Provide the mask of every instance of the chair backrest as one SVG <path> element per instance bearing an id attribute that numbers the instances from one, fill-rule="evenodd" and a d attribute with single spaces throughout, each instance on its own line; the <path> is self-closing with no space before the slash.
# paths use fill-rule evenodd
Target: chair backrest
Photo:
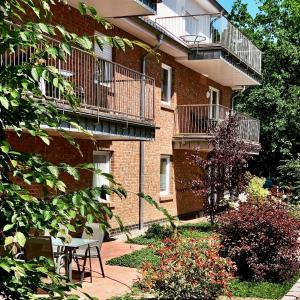
<path id="1" fill-rule="evenodd" d="M 91 223 L 93 224 L 88 224 L 88 228 L 89 226 L 93 231 L 93 233 L 89 234 L 85 231 L 83 231 L 82 237 L 83 239 L 87 239 L 98 240 L 99 242 L 99 247 L 100 249 L 103 242 L 105 234 L 103 230 L 100 229 L 99 224 L 100 223 Z"/>
<path id="2" fill-rule="evenodd" d="M 51 237 L 45 236 L 41 236 L 37 237 L 31 237 L 27 239 L 24 249 L 25 260 L 28 261 L 32 260 L 38 257 L 45 257 L 53 260 L 54 258 L 52 244 Z"/>

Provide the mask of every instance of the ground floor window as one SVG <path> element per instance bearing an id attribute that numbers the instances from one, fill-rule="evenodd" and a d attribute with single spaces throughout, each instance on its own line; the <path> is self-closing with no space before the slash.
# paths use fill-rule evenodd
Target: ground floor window
<path id="1" fill-rule="evenodd" d="M 109 173 L 111 172 L 111 168 L 110 163 L 111 163 L 110 156 L 110 152 L 104 151 L 94 151 L 93 156 L 93 161 L 95 169 L 100 170 L 105 173 Z M 93 187 L 101 187 L 104 185 L 109 185 L 109 182 L 106 178 L 100 174 L 94 173 L 93 178 Z M 107 195 L 104 194 L 99 197 L 100 202 L 101 201 L 107 201 L 109 200 Z"/>
<path id="2" fill-rule="evenodd" d="M 166 195 L 170 194 L 170 167 L 171 163 L 170 156 L 163 155 L 162 157 L 161 155 L 160 166 L 160 194 L 162 195 Z"/>

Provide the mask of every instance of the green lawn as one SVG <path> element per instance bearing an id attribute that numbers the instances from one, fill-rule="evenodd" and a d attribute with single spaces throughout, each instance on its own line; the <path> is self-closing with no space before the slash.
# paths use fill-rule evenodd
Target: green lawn
<path id="1" fill-rule="evenodd" d="M 300 276 L 300 274 L 290 282 L 283 284 L 278 284 L 267 282 L 247 282 L 239 280 L 233 280 L 230 285 L 230 289 L 232 292 L 234 297 L 239 297 L 244 298 L 248 297 L 266 299 L 278 299 L 285 295 Z M 138 250 L 130 254 L 115 258 L 107 262 L 108 264 L 134 268 L 139 268 L 145 262 L 151 262 L 155 264 L 159 264 L 159 257 L 155 254 L 155 250 L 151 248 L 147 248 Z M 179 227 L 178 230 L 183 236 L 193 238 L 199 238 L 206 237 L 212 234 L 212 230 L 209 223 L 205 222 L 206 223 L 184 225 Z M 131 243 L 146 245 L 159 245 L 162 241 L 156 238 L 147 239 L 144 235 L 131 240 Z M 133 299 L 130 295 L 115 299 L 129 300 Z"/>

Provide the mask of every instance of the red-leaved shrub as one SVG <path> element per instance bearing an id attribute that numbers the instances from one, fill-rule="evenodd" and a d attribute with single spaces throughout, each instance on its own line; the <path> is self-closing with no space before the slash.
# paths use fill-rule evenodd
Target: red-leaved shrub
<path id="1" fill-rule="evenodd" d="M 158 265 L 147 262 L 142 267 L 142 277 L 140 285 L 143 290 L 157 296 L 160 299 L 185 299 L 214 300 L 221 295 L 230 295 L 227 289 L 228 282 L 231 278 L 231 271 L 235 271 L 232 263 L 226 258 L 222 258 L 219 254 L 221 246 L 216 237 L 196 240 L 183 238 L 169 238 L 164 241 L 161 248 L 156 251 L 161 261 Z"/>
<path id="2" fill-rule="evenodd" d="M 249 280 L 271 280 L 276 282 L 280 282 L 288 280 L 298 271 L 300 266 L 299 261 L 299 222 L 289 214 L 286 205 L 269 201 L 258 204 L 250 201 L 241 205 L 237 210 L 229 211 L 219 218 L 219 231 L 224 248 L 224 255 L 230 258 L 236 264 L 238 275 Z"/>

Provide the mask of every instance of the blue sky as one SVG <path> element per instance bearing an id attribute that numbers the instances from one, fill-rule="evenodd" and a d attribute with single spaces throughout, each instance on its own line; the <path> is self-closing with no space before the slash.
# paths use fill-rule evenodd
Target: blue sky
<path id="1" fill-rule="evenodd" d="M 256 14 L 258 10 L 257 5 L 255 0 L 244 0 L 245 3 L 248 3 L 248 9 L 251 14 L 254 15 Z M 235 0 L 218 0 L 219 3 L 229 12 L 230 12 L 232 5 L 234 1 Z"/>

